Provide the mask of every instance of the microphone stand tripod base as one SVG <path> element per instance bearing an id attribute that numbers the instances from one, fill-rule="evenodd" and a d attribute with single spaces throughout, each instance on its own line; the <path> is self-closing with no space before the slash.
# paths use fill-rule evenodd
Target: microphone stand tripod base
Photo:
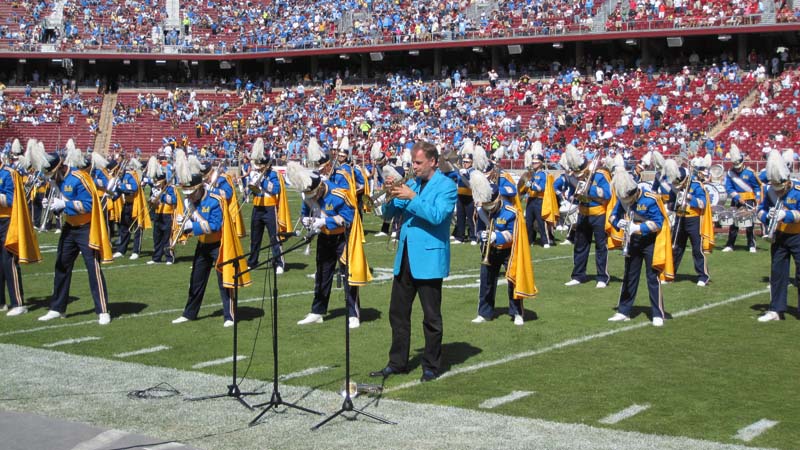
<path id="1" fill-rule="evenodd" d="M 356 408 L 354 406 L 351 398 L 348 392 L 340 409 L 324 420 L 311 428 L 312 431 L 315 431 L 338 416 L 346 412 L 354 412 L 368 417 L 385 424 L 392 425 L 398 425 L 396 423 Z"/>

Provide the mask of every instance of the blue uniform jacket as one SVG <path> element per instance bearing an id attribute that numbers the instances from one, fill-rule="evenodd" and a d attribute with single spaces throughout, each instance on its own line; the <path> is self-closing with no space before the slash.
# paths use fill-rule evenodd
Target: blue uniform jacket
<path id="1" fill-rule="evenodd" d="M 66 207 L 64 211 L 68 216 L 73 216 L 90 213 L 93 203 L 92 196 L 78 177 L 73 174 L 73 171 L 78 170 L 70 168 L 61 185 L 60 189 L 66 200 Z"/>
<path id="2" fill-rule="evenodd" d="M 503 199 L 501 207 L 498 211 L 492 218 L 494 225 L 494 234 L 495 238 L 494 245 L 501 248 L 509 248 L 513 243 L 513 238 L 514 226 L 517 219 L 517 214 L 514 205 L 504 199 Z"/>
<path id="3" fill-rule="evenodd" d="M 233 193 L 233 188 L 227 181 L 225 177 L 220 176 L 217 179 L 213 188 L 213 192 L 218 195 L 222 196 L 227 200 L 231 200 Z"/>
<path id="4" fill-rule="evenodd" d="M 761 186 L 757 176 L 750 168 L 744 168 L 741 173 L 737 174 L 738 176 L 750 189 L 754 193 L 756 200 L 760 200 L 760 194 Z M 740 186 L 738 183 L 734 182 L 731 176 L 732 171 L 729 171 L 725 180 L 725 186 L 726 192 L 730 195 L 732 200 L 736 202 L 740 202 L 740 194 L 749 191 L 744 186 Z"/>
<path id="5" fill-rule="evenodd" d="M 792 188 L 781 198 L 783 205 L 783 209 L 786 210 L 786 215 L 782 221 L 784 223 L 800 223 L 800 181 L 792 180 Z M 767 216 L 769 210 L 775 206 L 777 197 L 774 192 L 771 186 L 759 205 L 758 216 L 762 223 L 768 224 L 769 220 Z"/>
<path id="6" fill-rule="evenodd" d="M 593 176 L 592 182 L 586 194 L 593 199 L 586 203 L 581 201 L 581 205 L 592 207 L 604 205 L 611 199 L 611 192 L 609 183 L 605 176 L 601 173 L 596 172 Z M 604 202 L 597 201 L 595 198 L 601 198 L 605 200 Z"/>
<path id="7" fill-rule="evenodd" d="M 5 164 L 1 170 L 0 168 L 0 206 L 5 207 L 10 207 L 13 203 L 14 188 L 13 181 L 13 176 L 10 171 L 14 169 Z"/>
<path id="8" fill-rule="evenodd" d="M 342 217 L 347 227 L 349 227 L 354 217 L 355 209 L 346 201 L 347 191 L 338 187 L 329 180 L 325 182 L 327 186 L 327 192 L 317 203 L 322 214 L 320 217 L 325 219 L 325 229 L 322 233 L 329 234 L 337 234 L 345 230 L 337 224 L 334 218 L 336 216 Z M 301 216 L 306 217 L 310 216 L 313 212 L 307 201 L 304 201 L 301 208 Z"/>
<path id="9" fill-rule="evenodd" d="M 664 221 L 664 217 L 657 203 L 656 195 L 651 192 L 641 190 L 639 196 L 632 206 L 633 210 L 633 222 L 641 222 L 638 227 L 643 237 L 653 233 L 657 233 L 661 230 Z M 617 202 L 610 218 L 610 222 L 615 228 L 619 230 L 618 224 L 619 220 L 624 219 L 627 214 L 622 202 Z"/>
<path id="10" fill-rule="evenodd" d="M 206 192 L 197 207 L 197 211 L 203 220 L 197 220 L 196 214 L 192 219 L 193 223 L 192 234 L 197 236 L 216 232 L 221 230 L 223 221 L 223 215 L 222 206 L 218 197 L 212 196 L 210 192 Z"/>
<path id="11" fill-rule="evenodd" d="M 455 183 L 437 170 L 420 193 L 420 181 L 416 178 L 408 181 L 407 185 L 418 195 L 411 200 L 394 199 L 385 206 L 385 217 L 390 218 L 397 214 L 401 215 L 401 225 L 398 248 L 394 265 L 394 274 L 399 275 L 405 245 L 409 245 L 409 263 L 413 279 L 439 279 L 449 275 L 450 259 L 449 233 L 451 220 L 457 197 L 457 188 Z"/>

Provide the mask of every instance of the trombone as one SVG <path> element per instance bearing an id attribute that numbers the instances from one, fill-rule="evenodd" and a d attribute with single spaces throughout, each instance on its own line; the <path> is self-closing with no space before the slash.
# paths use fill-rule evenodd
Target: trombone
<path id="1" fill-rule="evenodd" d="M 168 248 L 173 251 L 175 247 L 184 233 L 183 229 L 185 225 L 195 213 L 196 209 L 195 205 L 187 199 L 184 200 L 184 214 L 180 220 L 173 220 L 173 226 Z"/>

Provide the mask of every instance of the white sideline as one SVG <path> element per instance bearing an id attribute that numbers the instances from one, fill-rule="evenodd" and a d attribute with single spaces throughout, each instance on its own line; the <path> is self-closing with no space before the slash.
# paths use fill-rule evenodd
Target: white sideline
<path id="1" fill-rule="evenodd" d="M 748 442 L 752 440 L 764 432 L 778 424 L 780 422 L 766 419 L 762 419 L 737 431 L 739 432 L 733 438 Z"/>
<path id="2" fill-rule="evenodd" d="M 48 348 L 59 347 L 57 346 L 67 345 L 85 342 L 92 341 L 100 340 L 100 337 L 90 336 L 86 336 L 88 337 L 73 338 L 46 344 L 43 344 L 42 347 Z"/>
<path id="3" fill-rule="evenodd" d="M 193 369 L 199 369 L 228 363 L 232 363 L 233 359 L 232 357 L 225 357 L 227 358 L 222 358 L 214 360 L 198 363 L 192 366 Z M 243 360 L 247 358 L 247 356 L 241 355 L 237 355 L 235 360 L 239 361 Z"/>
<path id="4" fill-rule="evenodd" d="M 629 407 L 622 410 L 618 412 L 605 417 L 599 420 L 599 422 L 604 424 L 611 425 L 615 424 L 623 420 L 627 419 L 636 415 L 650 408 L 652 406 L 649 404 L 639 405 L 635 404 Z"/>
<path id="5" fill-rule="evenodd" d="M 142 450 L 166 450 L 180 448 L 185 448 L 184 444 L 177 442 L 169 442 L 167 443 L 159 444 L 152 446 L 143 447 Z"/>
<path id="6" fill-rule="evenodd" d="M 483 402 L 479 405 L 479 408 L 488 409 L 492 409 L 505 404 L 521 399 L 534 394 L 534 392 L 528 391 L 512 391 L 511 393 L 505 396 L 497 397 L 488 399 Z"/>
<path id="7" fill-rule="evenodd" d="M 124 358 L 132 356 L 137 356 L 139 355 L 152 353 L 170 349 L 172 347 L 161 345 L 153 347 L 140 349 L 140 350 L 133 351 L 115 354 L 113 356 L 117 358 Z"/>
<path id="8" fill-rule="evenodd" d="M 474 372 L 486 368 L 504 364 L 525 358 L 531 357 L 579 344 L 625 332 L 651 326 L 649 321 L 621 327 L 577 338 L 569 339 L 544 348 L 517 353 L 495 360 L 462 367 L 446 372 L 438 378 L 442 379 L 465 373 Z M 769 288 L 753 291 L 727 299 L 678 312 L 672 315 L 673 318 L 687 316 L 716 307 L 728 304 L 769 292 Z M 392 392 L 416 386 L 421 383 L 417 380 L 398 385 L 384 390 L 384 392 Z"/>
<path id="9" fill-rule="evenodd" d="M 109 444 L 113 443 L 130 434 L 120 430 L 112 429 L 103 432 L 94 437 L 75 446 L 70 450 L 97 450 L 107 448 Z"/>
<path id="10" fill-rule="evenodd" d="M 317 367 L 310 368 L 300 371 L 291 373 L 284 375 L 278 376 L 279 380 L 284 381 L 296 378 L 304 377 L 325 371 L 331 368 L 327 366 L 321 366 Z"/>

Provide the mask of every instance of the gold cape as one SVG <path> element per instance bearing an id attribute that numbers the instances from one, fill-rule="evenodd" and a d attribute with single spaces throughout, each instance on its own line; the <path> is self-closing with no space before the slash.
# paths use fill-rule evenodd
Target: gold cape
<path id="1" fill-rule="evenodd" d="M 535 283 L 533 264 L 531 258 L 529 240 L 523 212 L 521 208 L 514 206 L 517 217 L 514 226 L 512 248 L 506 272 L 506 279 L 514 285 L 514 299 L 522 299 L 528 297 L 535 297 L 538 292 Z"/>
<path id="2" fill-rule="evenodd" d="M 102 264 L 107 264 L 113 262 L 113 253 L 111 248 L 110 239 L 106 222 L 105 215 L 102 210 L 100 200 L 94 182 L 89 174 L 81 170 L 72 170 L 71 173 L 77 177 L 82 183 L 84 187 L 92 195 L 92 202 L 89 241 L 89 247 L 99 252 L 98 253 Z"/>
<path id="3" fill-rule="evenodd" d="M 32 221 L 25 198 L 25 193 L 22 179 L 15 169 L 8 169 L 13 181 L 14 195 L 12 202 L 10 220 L 4 245 L 7 250 L 18 257 L 20 263 L 36 263 L 42 260 L 36 233 L 34 233 Z M 35 194 L 35 189 L 31 191 Z"/>
<path id="4" fill-rule="evenodd" d="M 245 287 L 252 284 L 250 273 L 246 272 L 247 268 L 247 264 L 246 259 L 242 258 L 235 262 L 241 275 L 237 281 L 235 278 L 236 269 L 233 264 L 228 264 L 220 268 L 221 263 L 241 256 L 243 252 L 240 240 L 236 233 L 236 229 L 231 217 L 230 212 L 226 204 L 227 200 L 224 197 L 209 193 L 209 195 L 219 201 L 223 215 L 223 221 L 221 229 L 221 242 L 216 263 L 217 270 L 222 274 L 222 284 L 224 288 L 233 288 L 238 284 L 239 287 Z"/>

